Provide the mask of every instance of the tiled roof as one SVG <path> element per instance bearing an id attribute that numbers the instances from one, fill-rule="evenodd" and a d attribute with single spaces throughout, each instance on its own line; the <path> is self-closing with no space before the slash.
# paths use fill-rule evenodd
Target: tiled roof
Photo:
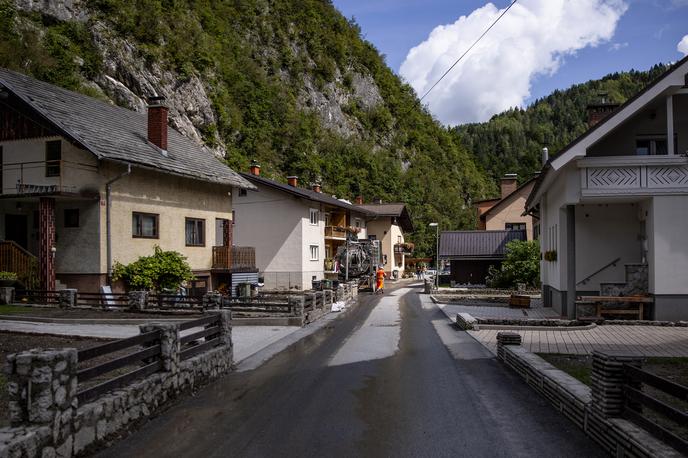
<path id="1" fill-rule="evenodd" d="M 263 177 L 254 175 L 249 173 L 241 173 L 240 175 L 247 180 L 255 185 L 262 185 L 303 198 L 313 201 L 341 208 L 362 214 L 368 216 L 374 216 L 375 214 L 352 204 L 345 202 L 325 193 L 313 191 L 313 190 L 293 186 Z"/>
<path id="2" fill-rule="evenodd" d="M 62 135 L 92 153 L 100 159 L 120 161 L 205 181 L 252 189 L 253 186 L 219 160 L 206 148 L 197 144 L 172 128 L 168 127 L 168 153 L 165 157 L 159 148 L 147 141 L 147 115 L 139 113 L 52 85 L 0 67 L 0 85 L 20 99 L 39 115 L 44 118 Z"/>
<path id="3" fill-rule="evenodd" d="M 403 230 L 409 232 L 413 231 L 413 225 L 409 214 L 405 204 L 403 203 L 382 203 L 378 204 L 368 204 L 356 205 L 360 208 L 363 208 L 379 216 L 386 216 L 398 218 L 399 223 Z"/>
<path id="4" fill-rule="evenodd" d="M 441 233 L 440 238 L 439 252 L 440 258 L 447 259 L 503 259 L 506 251 L 505 247 L 507 243 L 513 240 L 526 240 L 526 231 L 511 230 L 485 231 L 478 230 L 476 231 L 445 231 Z"/>

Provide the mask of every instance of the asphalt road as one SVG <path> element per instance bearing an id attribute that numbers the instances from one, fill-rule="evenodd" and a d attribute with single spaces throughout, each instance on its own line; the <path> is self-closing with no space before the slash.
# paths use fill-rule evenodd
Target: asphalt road
<path id="1" fill-rule="evenodd" d="M 174 457 L 293 457 L 414 456 L 526 457 L 604 456 L 603 452 L 574 426 L 467 334 L 452 328 L 446 317 L 434 305 L 422 304 L 417 289 L 388 290 L 384 296 L 363 296 L 360 305 L 350 313 L 284 351 L 256 370 L 231 374 L 208 386 L 195 397 L 185 399 L 141 428 L 131 436 L 102 452 L 101 456 Z"/>

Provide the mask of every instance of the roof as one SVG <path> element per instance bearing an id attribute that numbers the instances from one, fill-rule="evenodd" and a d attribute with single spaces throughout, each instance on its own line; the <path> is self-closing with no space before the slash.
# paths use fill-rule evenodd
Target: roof
<path id="1" fill-rule="evenodd" d="M 341 208 L 360 213 L 367 216 L 375 216 L 375 214 L 352 204 L 348 203 L 322 192 L 318 192 L 304 188 L 296 187 L 263 177 L 254 175 L 249 173 L 241 173 L 240 175 L 247 180 L 255 185 L 263 185 L 273 189 L 291 194 L 305 199 Z"/>
<path id="2" fill-rule="evenodd" d="M 372 204 L 366 204 L 356 205 L 360 208 L 362 208 L 374 213 L 379 216 L 386 217 L 393 217 L 398 218 L 399 224 L 403 230 L 409 232 L 413 231 L 413 226 L 410 215 L 404 203 L 374 203 Z"/>
<path id="3" fill-rule="evenodd" d="M 89 151 L 99 159 L 123 162 L 204 181 L 252 189 L 252 185 L 214 156 L 211 151 L 187 138 L 173 128 L 168 127 L 168 148 L 166 157 L 159 148 L 147 140 L 147 115 L 123 108 L 37 80 L 22 74 L 0 68 L 0 84 L 30 108 L 35 114 L 49 123 L 55 130 L 75 144 Z"/>
<path id="4" fill-rule="evenodd" d="M 474 231 L 443 231 L 440 236 L 439 253 L 440 258 L 453 260 L 484 259 L 503 259 L 505 256 L 507 243 L 513 240 L 526 240 L 526 231 L 504 230 L 490 231 L 476 230 Z"/>
<path id="5" fill-rule="evenodd" d="M 516 197 L 520 193 L 524 191 L 527 187 L 533 185 L 536 180 L 537 180 L 538 176 L 535 176 L 525 182 L 515 190 L 503 198 L 499 200 L 496 204 L 480 215 L 480 218 L 485 218 L 489 214 L 493 212 L 497 208 L 501 208 L 505 202 L 509 201 L 512 197 Z"/>
<path id="6" fill-rule="evenodd" d="M 617 108 L 610 114 L 591 127 L 578 137 L 568 144 L 561 150 L 557 154 L 552 156 L 543 166 L 540 174 L 537 179 L 534 187 L 526 201 L 526 211 L 531 210 L 534 198 L 539 192 L 541 187 L 547 176 L 547 173 L 553 169 L 560 169 L 561 165 L 554 167 L 553 162 L 562 162 L 566 163 L 571 159 L 564 156 L 580 143 L 589 138 L 595 133 L 618 121 L 619 117 L 625 115 L 625 111 L 641 97 L 649 92 L 674 73 L 678 69 L 688 62 L 688 54 L 669 68 L 665 72 L 644 88 Z M 684 76 L 680 75 L 683 84 L 685 84 Z"/>

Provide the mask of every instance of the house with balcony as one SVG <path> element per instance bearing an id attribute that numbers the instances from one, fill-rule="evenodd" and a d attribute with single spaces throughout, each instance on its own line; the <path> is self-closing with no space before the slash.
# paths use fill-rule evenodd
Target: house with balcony
<path id="1" fill-rule="evenodd" d="M 348 238 L 367 238 L 367 222 L 376 216 L 372 213 L 322 192 L 321 186 L 317 183 L 308 188 L 300 187 L 296 176 L 288 177 L 286 184 L 260 176 L 260 166 L 254 162 L 251 166 L 250 173 L 240 174 L 257 188 L 256 192 L 240 190 L 233 201 L 234 241 L 239 245 L 256 246 L 256 262 L 266 289 L 289 290 L 307 290 L 312 288 L 312 282 L 329 278 L 336 279 L 339 275 L 339 267 L 334 259 L 338 249 L 345 244 Z"/>
<path id="2" fill-rule="evenodd" d="M 399 279 L 403 276 L 406 266 L 406 258 L 412 254 L 414 248 L 413 244 L 405 241 L 405 235 L 413 231 L 413 225 L 407 208 L 404 203 L 384 203 L 380 201 L 369 204 L 364 204 L 361 197 L 356 202 L 358 208 L 371 213 L 375 216 L 368 222 L 367 233 L 367 238 L 380 240 L 383 262 L 383 268 L 388 276 L 393 277 L 396 270 Z"/>
<path id="3" fill-rule="evenodd" d="M 477 230 L 503 231 L 507 230 L 525 231 L 528 241 L 537 238 L 538 221 L 532 215 L 523 213 L 526 200 L 532 190 L 537 177 L 533 177 L 518 186 L 518 174 L 506 174 L 500 181 L 501 196 L 497 198 L 478 201 L 474 202 L 478 217 Z"/>
<path id="4" fill-rule="evenodd" d="M 196 285 L 202 289 L 211 289 L 231 281 L 234 273 L 256 273 L 252 257 L 253 249 L 233 247 L 231 234 L 232 194 L 255 187 L 220 161 L 209 151 L 167 126 L 167 108 L 162 97 L 151 98 L 147 116 L 48 84 L 9 70 L 0 69 L 0 270 L 15 271 L 27 285 L 46 290 L 68 287 L 94 292 L 109 283 L 113 262 L 129 263 L 144 255 L 152 254 L 155 246 L 180 252 L 186 257 L 198 280 Z"/>
<path id="5" fill-rule="evenodd" d="M 570 318 L 577 314 L 576 296 L 608 295 L 612 296 L 647 295 L 653 302 L 644 308 L 645 318 L 660 320 L 684 320 L 688 318 L 688 246 L 686 239 L 688 227 L 688 58 L 683 58 L 646 88 L 619 107 L 594 106 L 593 126 L 546 162 L 526 203 L 526 210 L 540 219 L 543 258 L 541 268 L 544 302 Z"/>

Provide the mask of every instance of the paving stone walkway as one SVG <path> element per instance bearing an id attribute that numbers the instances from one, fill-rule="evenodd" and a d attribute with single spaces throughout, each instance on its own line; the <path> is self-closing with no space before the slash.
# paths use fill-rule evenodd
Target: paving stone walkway
<path id="1" fill-rule="evenodd" d="M 486 318 L 527 319 L 560 318 L 559 314 L 551 308 L 535 307 L 527 309 L 523 309 L 504 307 L 498 307 L 486 305 L 465 305 L 443 304 L 438 304 L 438 307 L 444 311 L 446 315 L 455 317 L 459 313 L 468 313 L 477 318 Z"/>
<path id="2" fill-rule="evenodd" d="M 571 331 L 543 330 L 510 330 L 510 332 L 518 332 L 522 337 L 522 345 L 531 352 L 540 353 L 589 354 L 594 350 L 610 350 L 623 351 L 630 355 L 673 357 L 688 357 L 688 328 L 684 327 L 636 326 L 614 325 L 601 325 L 590 329 Z M 499 330 L 493 329 L 474 331 L 468 331 L 473 337 L 484 345 L 492 352 L 496 354 L 496 337 Z"/>

